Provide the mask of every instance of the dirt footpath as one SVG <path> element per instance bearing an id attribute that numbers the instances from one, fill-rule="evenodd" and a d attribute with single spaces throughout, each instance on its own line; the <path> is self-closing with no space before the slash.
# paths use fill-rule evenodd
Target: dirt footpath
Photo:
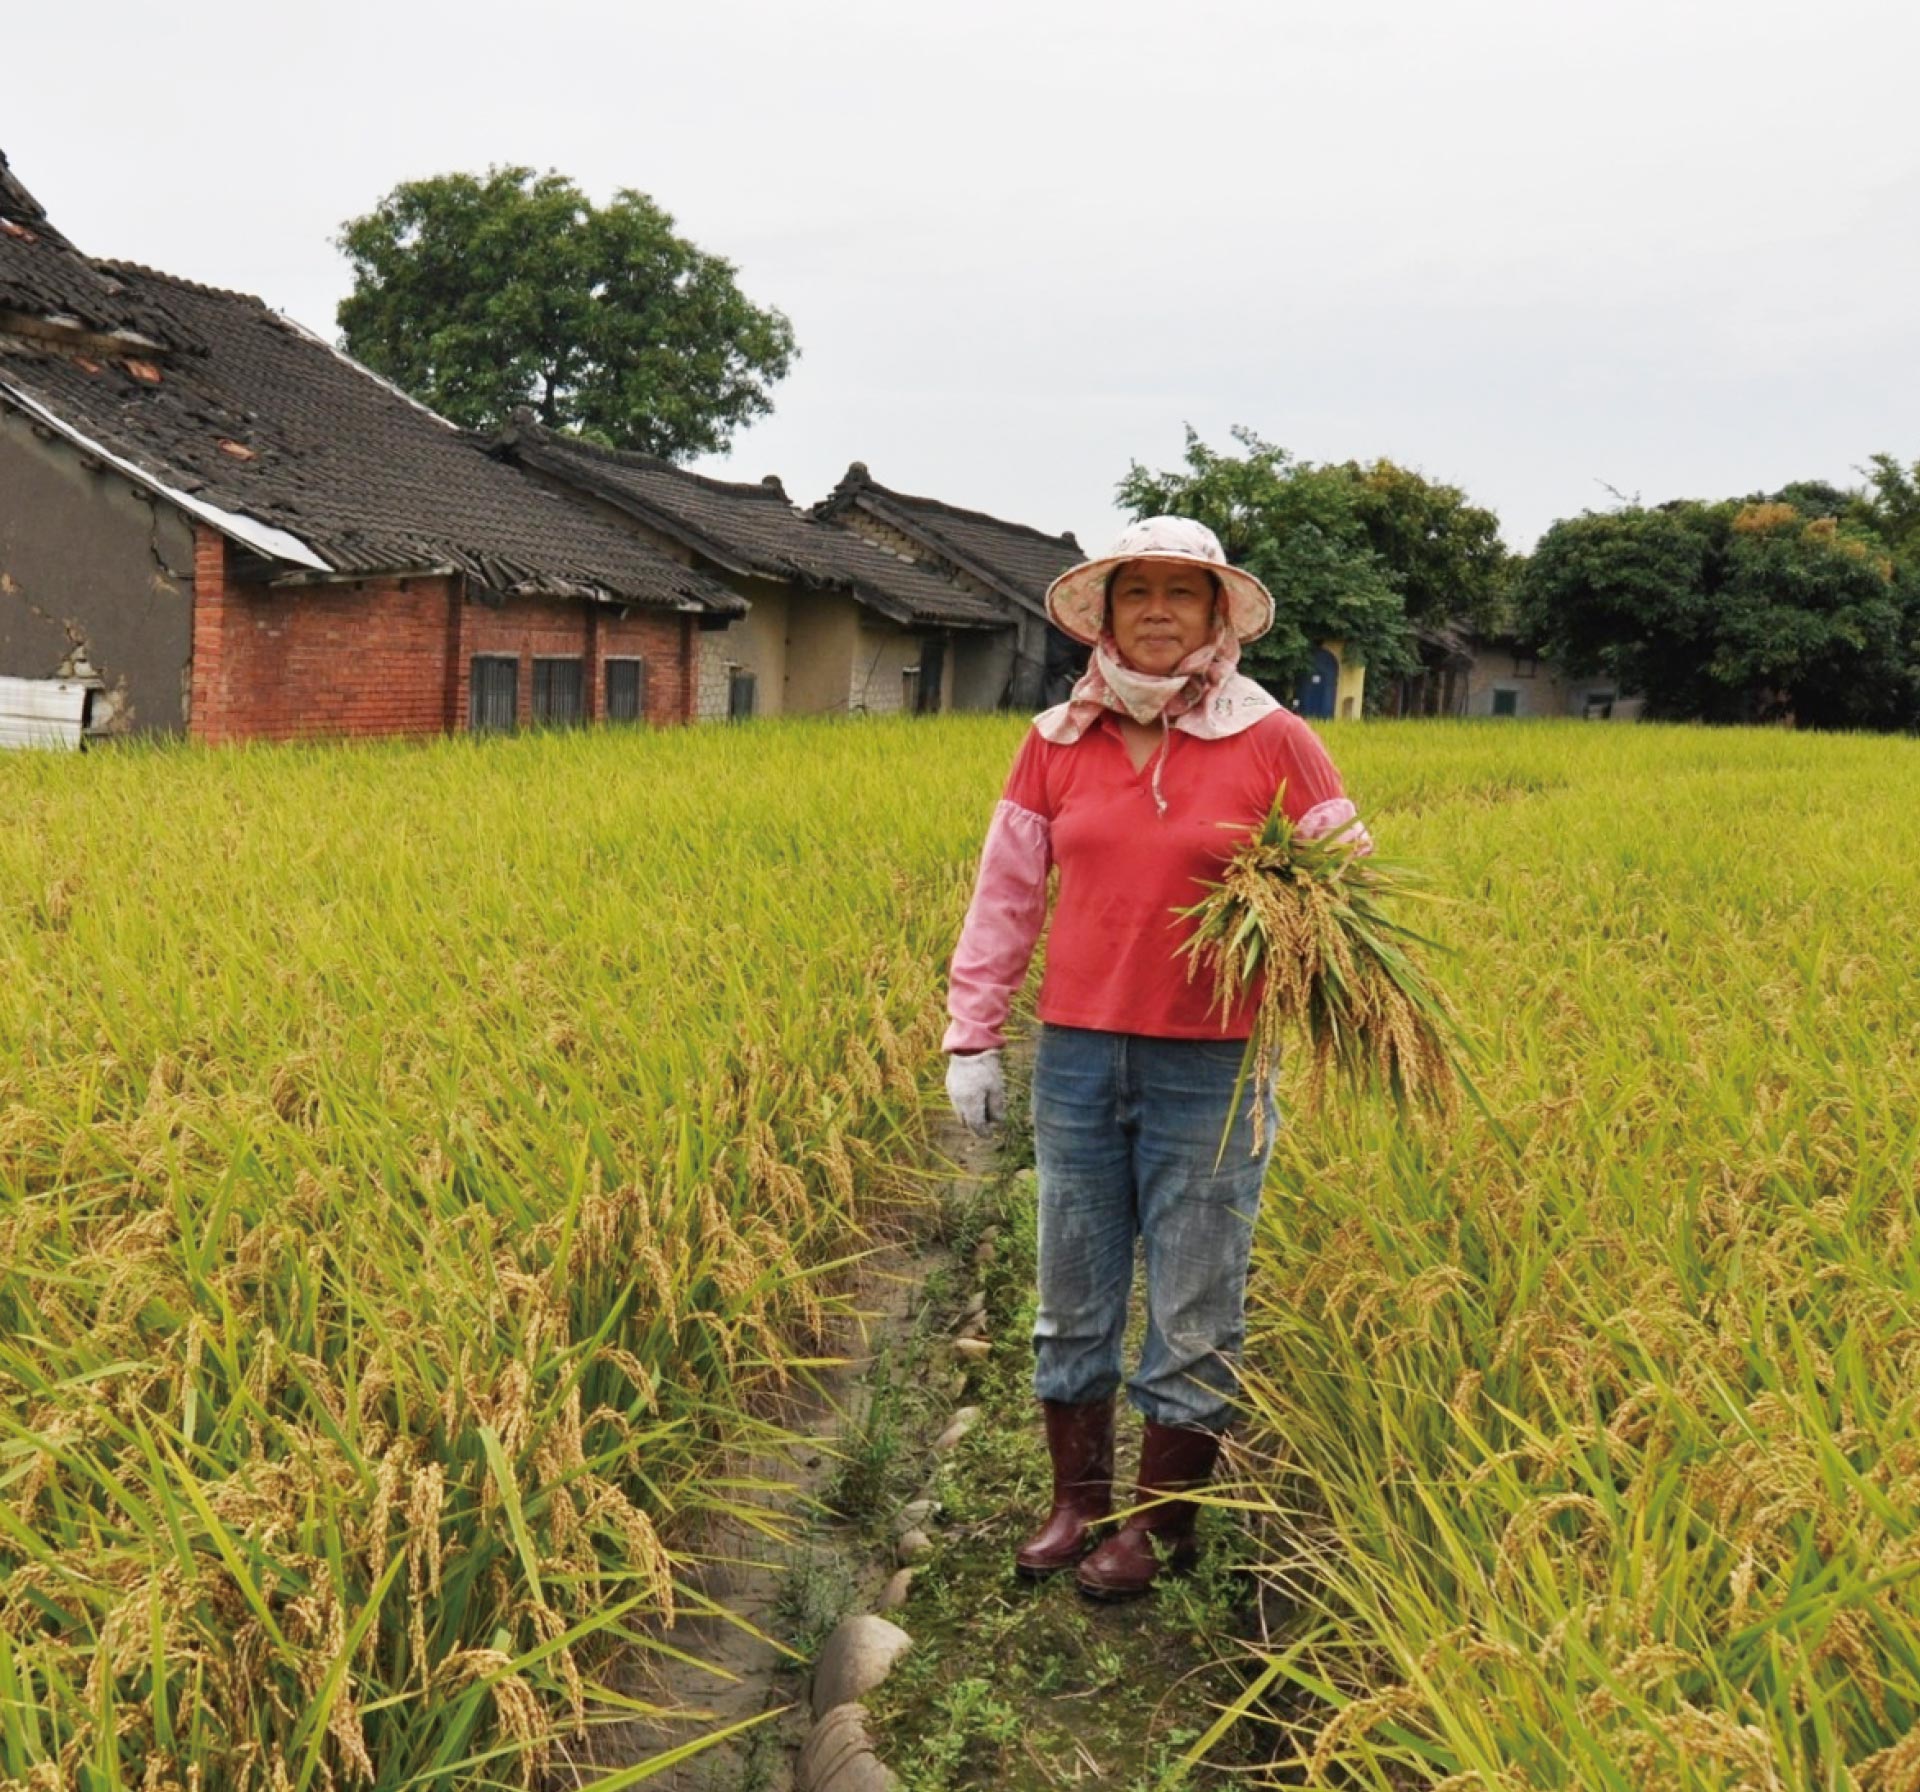
<path id="1" fill-rule="evenodd" d="M 871 1610 L 896 1570 L 890 1540 L 875 1533 L 895 1454 L 914 1447 L 900 1428 L 901 1365 L 924 1355 L 911 1342 L 943 1321 L 929 1303 L 956 1280 L 954 1240 L 978 1228 L 969 1216 L 996 1174 L 1000 1150 L 942 1113 L 931 1126 L 930 1198 L 905 1235 L 882 1245 L 861 1265 L 858 1298 L 864 1328 L 842 1344 L 846 1361 L 823 1371 L 779 1418 L 793 1439 L 755 1450 L 724 1469 L 752 1518 L 731 1520 L 695 1546 L 698 1569 L 674 1626 L 658 1638 L 664 1652 L 630 1681 L 631 1695 L 677 1709 L 670 1721 L 627 1721 L 595 1732 L 591 1752 L 598 1769 L 581 1762 L 574 1772 L 583 1781 L 745 1724 L 751 1727 L 643 1780 L 663 1792 L 792 1792 L 796 1759 L 813 1721 L 807 1695 L 814 1656 L 836 1622 L 849 1612 Z M 939 1367 L 940 1386 L 911 1389 L 915 1409 L 962 1392 L 951 1357 Z"/>

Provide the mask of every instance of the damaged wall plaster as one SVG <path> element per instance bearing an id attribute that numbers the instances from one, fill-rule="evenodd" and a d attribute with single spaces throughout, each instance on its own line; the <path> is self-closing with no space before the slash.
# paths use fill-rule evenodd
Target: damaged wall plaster
<path id="1" fill-rule="evenodd" d="M 97 682 L 91 725 L 107 733 L 182 732 L 192 651 L 193 541 L 190 524 L 170 505 L 154 502 L 114 469 L 90 465 L 65 440 L 47 438 L 19 413 L 0 406 L 0 675 L 34 678 L 78 677 Z"/>

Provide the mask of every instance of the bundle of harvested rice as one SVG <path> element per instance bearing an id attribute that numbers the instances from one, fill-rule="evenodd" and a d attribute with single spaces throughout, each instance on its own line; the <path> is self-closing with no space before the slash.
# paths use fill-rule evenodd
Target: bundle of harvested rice
<path id="1" fill-rule="evenodd" d="M 1459 1059 L 1469 1048 L 1457 1020 L 1412 953 L 1419 948 L 1445 949 L 1385 914 L 1381 900 L 1425 896 L 1416 873 L 1357 850 L 1353 824 L 1317 839 L 1300 836 L 1277 798 L 1264 824 L 1228 860 L 1223 875 L 1200 903 L 1177 913 L 1198 923 L 1186 946 L 1189 978 L 1210 973 L 1215 1005 L 1223 1019 L 1239 1010 L 1249 990 L 1260 990 L 1239 1087 L 1251 1076 L 1256 1091 L 1273 1087 L 1287 1034 L 1298 1031 L 1312 1052 L 1306 1105 L 1318 1109 L 1332 1080 L 1362 1092 L 1388 1091 L 1401 1110 L 1418 1105 L 1451 1119 L 1463 1089 L 1485 1109 Z M 1264 1147 L 1265 1103 L 1253 1102 L 1256 1153 Z"/>

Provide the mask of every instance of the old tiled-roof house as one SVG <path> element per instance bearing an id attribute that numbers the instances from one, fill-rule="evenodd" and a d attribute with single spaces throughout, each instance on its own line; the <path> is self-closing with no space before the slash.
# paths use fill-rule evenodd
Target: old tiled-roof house
<path id="1" fill-rule="evenodd" d="M 777 479 L 741 484 L 698 475 L 654 457 L 604 448 L 546 430 L 526 416 L 488 442 L 493 455 L 595 507 L 668 555 L 726 584 L 751 605 L 744 617 L 710 619 L 700 636 L 697 708 L 701 717 L 986 708 L 1002 703 L 1018 623 L 1009 603 L 886 550 L 849 529 L 796 510 Z"/>
<path id="2" fill-rule="evenodd" d="M 847 528 L 898 555 L 935 570 L 974 593 L 1000 601 L 1017 624 L 1001 644 L 1002 658 L 981 670 L 984 686 L 998 690 L 989 703 L 1034 710 L 1063 698 L 1086 661 L 1087 650 L 1056 629 L 1045 619 L 1045 589 L 1058 574 L 1086 557 L 1071 534 L 1051 535 L 983 513 L 891 490 L 875 482 L 864 463 L 854 462 L 830 496 L 813 507 L 812 515 Z"/>
<path id="3" fill-rule="evenodd" d="M 259 300 L 82 254 L 58 231 L 0 157 L 0 677 L 82 677 L 97 686 L 92 726 L 101 732 L 188 731 L 197 738 L 426 732 L 552 720 L 687 720 L 695 713 L 699 625 L 744 614 L 745 601 L 727 586 L 534 482 Z"/>

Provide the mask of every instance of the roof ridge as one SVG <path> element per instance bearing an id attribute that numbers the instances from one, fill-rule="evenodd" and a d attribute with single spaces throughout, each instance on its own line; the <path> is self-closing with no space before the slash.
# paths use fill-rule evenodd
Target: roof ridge
<path id="1" fill-rule="evenodd" d="M 664 457 L 637 450 L 616 448 L 534 422 L 515 422 L 508 429 L 533 433 L 537 442 L 556 446 L 562 452 L 578 453 L 620 466 L 671 474 L 721 493 L 764 501 L 778 501 L 792 508 L 792 502 L 777 475 L 758 481 L 729 481 L 684 467 Z"/>
<path id="2" fill-rule="evenodd" d="M 254 301 L 261 304 L 269 320 L 289 333 L 325 351 L 354 370 L 358 374 L 373 381 L 440 426 L 457 434 L 462 433 L 457 425 L 390 379 L 369 367 L 345 350 L 289 315 L 266 306 L 263 301 Z M 201 288 L 212 296 L 247 297 L 244 295 L 223 293 L 221 289 Z"/>
<path id="3" fill-rule="evenodd" d="M 850 465 L 848 476 L 840 483 L 846 488 L 857 468 L 860 476 L 850 497 L 862 490 L 869 491 L 883 499 L 889 499 L 968 520 L 981 522 L 1029 536 L 1053 546 L 1069 546 L 1078 552 L 1085 552 L 1070 531 L 1052 534 L 1038 528 L 990 513 L 887 487 L 874 479 L 864 463 L 856 461 Z"/>
<path id="4" fill-rule="evenodd" d="M 87 257 L 96 268 L 118 273 L 122 272 L 180 287 L 209 296 L 246 301 L 273 315 L 272 309 L 260 295 L 237 289 L 218 287 L 123 258 Z"/>

